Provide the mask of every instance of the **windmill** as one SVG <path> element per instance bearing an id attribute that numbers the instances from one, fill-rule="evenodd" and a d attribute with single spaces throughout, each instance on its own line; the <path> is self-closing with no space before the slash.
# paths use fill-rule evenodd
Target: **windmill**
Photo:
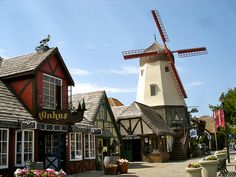
<path id="1" fill-rule="evenodd" d="M 125 60 L 137 58 L 140 58 L 140 65 L 141 73 L 139 77 L 139 81 L 137 93 L 137 101 L 150 106 L 173 105 L 178 105 L 185 106 L 185 100 L 184 100 L 187 96 L 175 66 L 174 57 L 173 53 L 177 53 L 181 57 L 187 57 L 199 55 L 207 54 L 207 50 L 205 47 L 195 48 L 176 50 L 172 51 L 167 48 L 166 42 L 169 42 L 169 39 L 158 11 L 153 9 L 151 12 L 160 35 L 163 45 L 159 44 L 155 41 L 153 45 L 146 49 L 133 50 L 127 51 L 123 51 L 122 53 Z M 169 74 L 168 76 L 163 70 L 166 70 Z M 153 64 L 156 67 L 152 67 Z M 156 74 L 158 76 L 153 76 Z"/>

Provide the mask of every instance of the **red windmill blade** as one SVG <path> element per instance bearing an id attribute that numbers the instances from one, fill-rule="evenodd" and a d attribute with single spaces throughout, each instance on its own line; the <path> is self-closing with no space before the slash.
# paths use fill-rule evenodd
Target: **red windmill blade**
<path id="1" fill-rule="evenodd" d="M 139 50 L 135 50 L 123 51 L 122 54 L 125 60 L 130 59 L 138 58 L 142 57 L 153 56 L 157 56 L 162 55 L 166 52 L 164 51 L 151 50 L 147 51 L 146 49 L 137 49 Z"/>
<path id="2" fill-rule="evenodd" d="M 166 42 L 169 42 L 169 39 L 165 29 L 161 18 L 158 11 L 156 10 L 152 10 L 151 12 L 157 27 L 159 32 L 165 48 L 168 54 L 169 59 L 172 61 L 173 61 L 171 53 L 178 53 L 178 54 L 180 58 L 185 57 L 195 56 L 200 55 L 207 54 L 207 51 L 205 47 L 196 48 L 184 49 L 173 51 L 170 52 L 167 47 L 166 44 Z"/>
<path id="3" fill-rule="evenodd" d="M 173 51 L 171 52 L 174 53 L 178 53 L 178 55 L 180 58 L 194 56 L 207 54 L 208 53 L 206 48 L 204 47 L 200 47 L 202 48 L 194 48 L 188 49 L 184 49 Z"/>
<path id="4" fill-rule="evenodd" d="M 168 58 L 171 63 L 170 62 L 170 67 L 174 74 L 173 76 L 176 81 L 178 86 L 177 87 L 181 90 L 183 97 L 187 98 L 187 96 L 182 83 L 179 76 L 174 63 L 173 53 L 178 53 L 179 57 L 187 57 L 200 55 L 207 54 L 207 49 L 204 47 L 196 48 L 184 49 L 172 51 L 169 50 L 166 45 L 166 42 L 169 42 L 169 38 L 166 31 L 161 18 L 158 11 L 156 10 L 152 10 L 151 12 L 157 27 L 163 43 L 164 45 L 164 49 L 158 50 L 154 50 L 156 49 L 151 50 L 143 49 L 126 51 L 122 52 L 123 56 L 125 60 L 129 59 L 145 57 L 152 56 L 156 56 L 167 55 Z"/>

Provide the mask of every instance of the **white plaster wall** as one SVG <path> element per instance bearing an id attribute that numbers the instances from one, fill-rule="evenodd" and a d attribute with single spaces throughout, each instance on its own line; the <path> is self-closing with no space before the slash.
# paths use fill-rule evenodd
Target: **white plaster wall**
<path id="1" fill-rule="evenodd" d="M 184 98 L 181 98 L 177 90 L 170 72 L 165 72 L 165 65 L 169 65 L 169 61 L 155 61 L 157 62 L 148 63 L 144 64 L 140 69 L 139 79 L 138 84 L 136 101 L 145 104 L 149 106 L 153 106 L 172 105 L 186 105 L 185 102 Z M 150 84 L 157 84 L 158 87 L 158 91 L 156 96 L 151 96 L 150 93 Z M 143 70 L 143 74 L 141 77 L 141 70 Z"/>

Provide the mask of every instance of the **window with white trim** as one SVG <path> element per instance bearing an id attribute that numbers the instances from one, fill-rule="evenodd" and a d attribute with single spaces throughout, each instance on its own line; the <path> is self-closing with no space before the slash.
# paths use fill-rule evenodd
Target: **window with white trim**
<path id="1" fill-rule="evenodd" d="M 15 156 L 16 161 L 15 162 L 16 166 L 24 166 L 26 161 L 34 161 L 34 132 L 31 130 L 19 130 L 21 131 L 16 131 L 16 150 L 16 154 L 15 152 L 16 158 Z"/>
<path id="2" fill-rule="evenodd" d="M 0 129 L 0 169 L 7 168 L 8 168 L 8 150 L 9 134 L 9 130 L 7 129 Z"/>
<path id="3" fill-rule="evenodd" d="M 157 95 L 157 85 L 155 84 L 151 84 L 150 87 L 150 95 L 153 96 Z"/>
<path id="4" fill-rule="evenodd" d="M 95 135 L 94 135 L 90 133 L 86 133 L 85 135 L 84 133 L 84 158 L 87 159 L 95 159 Z"/>
<path id="5" fill-rule="evenodd" d="M 71 161 L 78 160 L 82 160 L 82 133 L 70 133 L 70 159 Z"/>
<path id="6" fill-rule="evenodd" d="M 45 74 L 43 74 L 43 108 L 55 110 L 56 109 L 61 109 L 61 103 L 62 97 L 61 99 L 62 93 L 62 80 L 52 76 Z"/>

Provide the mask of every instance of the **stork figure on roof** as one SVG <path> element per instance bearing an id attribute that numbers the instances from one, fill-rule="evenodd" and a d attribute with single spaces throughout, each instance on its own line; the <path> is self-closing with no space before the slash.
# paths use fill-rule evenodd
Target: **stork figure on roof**
<path id="1" fill-rule="evenodd" d="M 48 43 L 51 37 L 49 33 L 48 36 L 40 41 L 39 43 L 41 44 L 34 49 L 38 52 L 41 51 L 45 51 L 49 49 Z"/>
<path id="2" fill-rule="evenodd" d="M 130 59 L 136 58 L 140 58 L 140 71 L 138 84 L 136 101 L 152 107 L 159 113 L 170 127 L 181 137 L 185 136 L 189 126 L 189 119 L 187 111 L 187 107 L 185 102 L 185 98 L 188 98 L 184 88 L 175 66 L 174 57 L 173 53 L 177 53 L 181 57 L 187 57 L 199 55 L 207 54 L 207 51 L 205 47 L 176 50 L 172 51 L 167 48 L 166 42 L 169 42 L 169 39 L 163 24 L 160 16 L 157 10 L 152 10 L 151 12 L 159 32 L 163 45 L 157 43 L 156 38 L 154 42 L 151 46 L 146 49 L 133 50 L 127 51 L 123 51 L 122 53 L 125 60 Z"/>

